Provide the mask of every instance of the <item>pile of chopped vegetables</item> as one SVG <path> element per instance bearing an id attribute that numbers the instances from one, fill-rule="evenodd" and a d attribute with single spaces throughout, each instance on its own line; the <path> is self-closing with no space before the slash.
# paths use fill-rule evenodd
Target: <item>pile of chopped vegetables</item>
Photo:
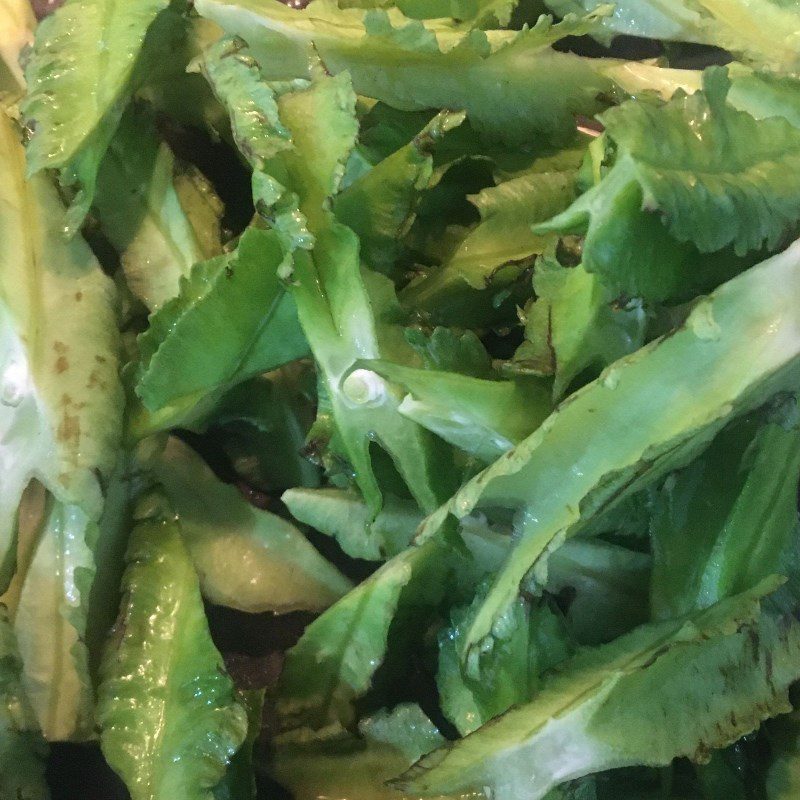
<path id="1" fill-rule="evenodd" d="M 48 760 L 61 742 L 96 742 L 134 800 L 418 800 L 797 800 L 800 796 L 800 654 L 800 409 L 800 44 L 800 0 L 316 0 L 302 8 L 270 0 L 69 0 L 37 24 L 26 0 L 0 2 L 0 799 L 50 798 Z M 257 615 L 290 619 L 301 629 L 274 673 L 237 676 L 214 615 L 236 629 Z"/>

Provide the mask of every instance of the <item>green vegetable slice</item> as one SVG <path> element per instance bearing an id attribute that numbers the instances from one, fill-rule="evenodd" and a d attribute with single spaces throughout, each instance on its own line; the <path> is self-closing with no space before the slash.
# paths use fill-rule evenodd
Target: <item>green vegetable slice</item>
<path id="1" fill-rule="evenodd" d="M 712 258 L 700 255 L 731 247 L 738 257 L 765 248 L 775 251 L 792 231 L 800 208 L 800 188 L 792 181 L 795 160 L 800 160 L 800 131 L 781 116 L 758 120 L 726 103 L 730 83 L 723 69 L 707 70 L 702 93 L 676 98 L 663 106 L 631 101 L 602 115 L 607 135 L 617 148 L 614 164 L 602 180 L 557 217 L 535 229 L 540 232 L 584 233 L 583 265 L 588 271 L 598 273 L 613 290 L 656 300 L 683 299 L 711 288 L 737 270 L 737 260 L 727 251 Z M 658 139 L 652 138 L 652 130 L 660 130 Z"/>
<path id="2" fill-rule="evenodd" d="M 535 379 L 492 381 L 449 372 L 417 369 L 381 361 L 364 361 L 363 367 L 402 387 L 408 392 L 399 406 L 398 411 L 460 449 L 486 463 L 490 463 L 524 439 L 540 425 L 552 410 L 549 385 Z"/>
<path id="3" fill-rule="evenodd" d="M 0 115 L 0 167 L 3 171 L 0 260 L 0 336 L 2 340 L 3 382 L 0 416 L 4 443 L 14 458 L 4 466 L 3 490 L 0 494 L 0 551 L 6 554 L 13 538 L 14 515 L 22 492 L 34 475 L 61 501 L 80 504 L 92 519 L 98 519 L 103 501 L 96 471 L 107 476 L 113 467 L 120 431 L 122 395 L 117 374 L 118 335 L 116 329 L 114 288 L 83 239 L 66 242 L 63 236 L 64 212 L 54 189 L 43 175 L 24 180 L 24 153 L 12 124 L 5 115 Z M 6 585 L 10 574 L 3 572 L 0 585 Z"/>
<path id="4" fill-rule="evenodd" d="M 436 314 L 439 306 L 452 302 L 452 295 L 488 289 L 501 290 L 529 267 L 534 256 L 542 254 L 555 237 L 534 234 L 530 228 L 534 223 L 543 222 L 566 208 L 574 198 L 576 170 L 561 172 L 531 173 L 520 176 L 483 190 L 470 198 L 480 213 L 481 222 L 465 236 L 452 255 L 439 268 L 433 268 L 402 291 L 401 300 L 409 306 Z"/>
<path id="5" fill-rule="evenodd" d="M 122 776 L 134 800 L 163 800 L 179 797 L 189 800 L 211 800 L 227 764 L 244 740 L 248 729 L 245 710 L 238 704 L 233 686 L 210 636 L 193 564 L 181 537 L 179 523 L 158 513 L 159 498 L 153 498 L 155 516 L 139 521 L 132 534 L 127 557 L 128 565 L 123 582 L 124 596 L 119 623 L 104 659 L 98 696 L 98 715 L 103 753 L 111 766 Z"/>
<path id="6" fill-rule="evenodd" d="M 539 687 L 542 675 L 572 654 L 573 648 L 562 619 L 544 603 L 530 604 L 520 599 L 515 602 L 504 621 L 510 635 L 489 652 L 477 655 L 466 664 L 461 661 L 459 643 L 470 617 L 480 605 L 484 596 L 480 591 L 470 607 L 457 609 L 451 615 L 451 626 L 439 634 L 439 663 L 437 682 L 442 710 L 462 736 L 472 733 L 490 720 L 505 712 L 511 707 L 529 701 Z"/>
<path id="7" fill-rule="evenodd" d="M 298 487 L 285 491 L 281 498 L 295 518 L 324 534 L 335 538 L 345 553 L 355 558 L 373 561 L 379 561 L 398 555 L 409 545 L 416 529 L 423 516 L 413 501 L 399 499 L 389 494 L 385 494 L 380 512 L 374 517 L 364 501 L 356 492 L 331 488 L 308 488 Z"/>
<path id="8" fill-rule="evenodd" d="M 271 611 L 280 613 L 297 610 L 322 611 L 351 589 L 351 584 L 338 570 L 325 560 L 293 525 L 275 514 L 256 508 L 247 502 L 236 488 L 219 481 L 199 456 L 179 440 L 171 438 L 154 471 L 179 519 L 181 534 L 198 574 L 202 594 L 212 602 L 252 613 Z"/>
<path id="9" fill-rule="evenodd" d="M 531 703 L 515 708 L 466 738 L 428 755 L 395 784 L 402 790 L 424 796 L 488 788 L 496 799 L 538 800 L 557 784 L 597 771 L 636 764 L 666 765 L 679 755 L 702 760 L 712 748 L 724 746 L 756 728 L 763 719 L 789 709 L 787 686 L 797 677 L 800 628 L 791 614 L 779 620 L 759 608 L 761 598 L 777 586 L 772 578 L 752 590 L 680 619 L 643 626 L 607 645 L 580 653 L 549 678 Z"/>
<path id="10" fill-rule="evenodd" d="M 400 239 L 408 230 L 413 222 L 421 191 L 429 187 L 433 173 L 432 152 L 436 144 L 450 130 L 462 122 L 464 116 L 444 111 L 432 119 L 409 143 L 384 159 L 338 194 L 332 206 L 336 217 L 360 237 L 361 257 L 372 269 L 390 275 L 401 250 Z"/>
<path id="11" fill-rule="evenodd" d="M 510 367 L 516 370 L 542 375 L 553 375 L 553 395 L 557 400 L 566 393 L 573 380 L 589 371 L 595 374 L 622 356 L 630 354 L 643 344 L 646 316 L 642 303 L 635 301 L 626 301 L 607 288 L 597 274 L 588 273 L 583 266 L 563 267 L 552 257 L 543 257 L 535 264 L 533 282 L 536 299 L 526 309 L 525 333 L 526 339 L 516 352 Z"/>
<path id="12" fill-rule="evenodd" d="M 81 507 L 60 502 L 47 494 L 41 485 L 33 483 L 26 490 L 19 508 L 20 524 L 17 551 L 17 571 L 3 599 L 13 622 L 23 663 L 22 683 L 44 736 L 51 741 L 92 738 L 94 733 L 94 694 L 89 671 L 89 656 L 85 642 L 90 591 L 95 573 L 94 551 L 98 534 L 97 522 L 88 519 Z"/>
<path id="13" fill-rule="evenodd" d="M 256 783 L 254 775 L 254 749 L 262 727 L 262 718 L 265 694 L 264 689 L 250 689 L 239 692 L 239 698 L 247 711 L 248 727 L 246 739 L 231 760 L 223 779 L 214 789 L 214 800 L 256 800 Z"/>
<path id="14" fill-rule="evenodd" d="M 149 329 L 139 338 L 141 360 L 136 379 L 136 393 L 148 411 L 158 412 L 193 404 L 213 392 L 219 396 L 233 385 L 307 354 L 307 345 L 298 324 L 294 304 L 287 294 L 279 272 L 288 262 L 279 238 L 274 232 L 249 227 L 242 236 L 235 252 L 195 264 L 188 278 L 182 278 L 179 294 L 151 316 Z"/>
<path id="15" fill-rule="evenodd" d="M 475 333 L 469 330 L 463 331 L 436 326 L 430 333 L 418 328 L 408 328 L 405 332 L 405 338 L 422 360 L 425 369 L 457 373 L 479 378 L 488 378 L 493 375 L 492 360 L 485 347 Z"/>
<path id="16" fill-rule="evenodd" d="M 222 437 L 222 445 L 237 473 L 253 487 L 271 492 L 295 486 L 313 487 L 319 484 L 319 469 L 305 455 L 306 434 L 314 419 L 316 396 L 314 390 L 315 376 L 311 362 L 299 361 L 240 384 L 226 394 L 212 413 L 209 422 L 215 434 Z"/>
<path id="17" fill-rule="evenodd" d="M 29 174 L 33 174 L 45 168 L 61 169 L 64 184 L 75 187 L 77 194 L 67 218 L 67 227 L 70 232 L 77 230 L 92 203 L 97 172 L 127 104 L 145 74 L 155 66 L 156 60 L 174 49 L 174 40 L 181 35 L 178 14 L 164 15 L 170 0 L 132 0 L 120 6 L 113 0 L 69 0 L 38 25 L 32 54 L 25 71 L 28 92 L 22 106 L 25 124 L 33 132 L 27 148 Z"/>
<path id="18" fill-rule="evenodd" d="M 48 740 L 91 737 L 94 726 L 84 633 L 89 590 L 94 572 L 93 549 L 103 505 L 103 486 L 114 468 L 120 435 L 123 399 L 118 374 L 118 340 L 115 290 L 85 242 L 79 236 L 67 241 L 64 236 L 65 213 L 53 186 L 44 175 L 24 179 L 24 152 L 11 122 L 0 114 L 0 167 L 2 174 L 0 228 L 0 358 L 2 362 L 2 401 L 0 408 L 4 478 L 0 495 L 0 589 L 15 626 L 24 663 L 23 682 L 41 729 Z"/>
<path id="19" fill-rule="evenodd" d="M 98 174 L 95 204 L 103 232 L 119 253 L 127 285 L 150 311 L 155 311 L 178 294 L 180 278 L 189 275 L 193 264 L 222 254 L 220 226 L 221 202 L 209 184 L 198 171 L 185 166 L 182 172 L 170 148 L 158 138 L 151 113 L 134 106 L 123 117 Z"/>
<path id="20" fill-rule="evenodd" d="M 331 723 L 351 724 L 354 718 L 353 702 L 370 688 L 376 671 L 386 658 L 390 628 L 396 632 L 398 623 L 407 630 L 405 640 L 414 639 L 411 629 L 438 604 L 447 589 L 446 578 L 453 565 L 449 544 L 431 540 L 424 546 L 407 549 L 387 563 L 309 625 L 301 639 L 288 653 L 278 689 L 278 708 L 284 728 L 309 727 L 317 730 Z"/>
<path id="21" fill-rule="evenodd" d="M 608 642 L 650 619 L 649 598 L 652 561 L 650 554 L 606 542 L 601 539 L 574 538 L 564 543 L 550 558 L 548 573 L 547 591 L 553 595 L 567 598 L 568 604 L 565 617 L 570 635 L 581 645 L 595 645 Z"/>

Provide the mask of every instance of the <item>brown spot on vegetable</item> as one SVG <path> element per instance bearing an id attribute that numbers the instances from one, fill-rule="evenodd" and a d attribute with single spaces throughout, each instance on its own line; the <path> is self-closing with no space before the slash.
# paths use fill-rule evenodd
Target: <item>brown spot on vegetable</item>
<path id="1" fill-rule="evenodd" d="M 75 299 L 78 303 L 82 300 L 83 294 L 80 290 L 75 293 Z"/>
<path id="2" fill-rule="evenodd" d="M 90 374 L 86 387 L 88 389 L 92 389 L 97 388 L 103 390 L 108 386 L 97 369 L 94 369 Z"/>
<path id="3" fill-rule="evenodd" d="M 77 444 L 80 438 L 80 421 L 78 416 L 67 413 L 65 410 L 57 431 L 57 436 L 60 441 L 66 444 Z"/>
<path id="4" fill-rule="evenodd" d="M 67 359 L 64 355 L 60 355 L 57 359 L 55 365 L 55 370 L 58 375 L 66 371 L 69 367 L 69 363 Z"/>

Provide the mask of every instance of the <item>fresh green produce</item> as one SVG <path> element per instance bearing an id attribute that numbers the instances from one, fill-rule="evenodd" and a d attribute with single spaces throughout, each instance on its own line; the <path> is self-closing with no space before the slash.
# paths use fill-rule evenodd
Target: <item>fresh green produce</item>
<path id="1" fill-rule="evenodd" d="M 60 742 L 98 748 L 134 800 L 421 800 L 795 800 L 800 790 L 800 192 L 800 6 L 796 0 L 335 0 L 67 0 L 37 25 L 27 0 L 0 0 L 0 800 L 58 798 Z"/>
<path id="2" fill-rule="evenodd" d="M 97 709 L 103 750 L 110 763 L 125 780 L 133 798 L 210 797 L 212 788 L 223 778 L 227 763 L 244 742 L 247 729 L 246 711 L 236 700 L 234 686 L 212 641 L 204 615 L 199 583 L 177 519 L 156 494 L 143 497 L 126 556 L 128 564 L 123 580 L 123 602 L 117 630 L 112 633 L 102 667 Z"/>

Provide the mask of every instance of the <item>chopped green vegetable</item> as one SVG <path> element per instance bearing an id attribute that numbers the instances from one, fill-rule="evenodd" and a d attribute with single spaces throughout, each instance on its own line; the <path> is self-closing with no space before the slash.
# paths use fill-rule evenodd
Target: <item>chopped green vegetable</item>
<path id="1" fill-rule="evenodd" d="M 316 729 L 333 722 L 351 724 L 354 714 L 353 701 L 366 693 L 372 684 L 374 674 L 386 657 L 390 627 L 399 613 L 409 622 L 430 615 L 430 610 L 437 606 L 447 588 L 445 582 L 454 560 L 447 544 L 431 541 L 422 547 L 407 549 L 386 564 L 311 624 L 298 643 L 288 652 L 279 687 L 278 706 L 286 727 L 308 726 Z"/>
<path id="2" fill-rule="evenodd" d="M 385 273 L 390 273 L 399 255 L 399 240 L 411 226 L 421 190 L 428 188 L 433 172 L 433 159 L 431 153 L 437 142 L 451 129 L 461 123 L 463 115 L 442 112 L 429 123 L 407 144 L 388 156 L 342 191 L 335 199 L 334 211 L 338 219 L 359 235 L 361 242 L 361 256 L 372 268 Z"/>
<path id="3" fill-rule="evenodd" d="M 648 593 L 650 589 L 651 555 L 597 539 L 576 538 L 567 542 L 554 552 L 549 562 L 547 590 L 557 597 L 565 598 L 567 605 L 565 616 L 570 635 L 580 644 L 593 645 L 610 641 L 649 619 Z"/>
<path id="4" fill-rule="evenodd" d="M 81 505 L 92 520 L 99 518 L 103 503 L 97 473 L 108 475 L 113 467 L 119 435 L 122 396 L 117 375 L 117 333 L 114 309 L 116 292 L 85 242 L 78 237 L 68 242 L 63 237 L 64 212 L 54 189 L 43 175 L 26 182 L 24 176 L 24 155 L 12 122 L 0 113 L 0 163 L 3 171 L 0 262 L 1 328 L 3 361 L 2 418 L 4 478 L 0 501 L 0 550 L 6 555 L 13 539 L 14 516 L 23 490 L 34 475 L 62 502 Z M 5 587 L 10 576 L 4 569 L 0 583 Z"/>
<path id="5" fill-rule="evenodd" d="M 285 492 L 281 499 L 298 520 L 313 527 L 320 532 L 335 538 L 345 553 L 354 558 L 376 561 L 397 555 L 407 547 L 422 517 L 415 503 L 401 500 L 386 494 L 381 510 L 374 519 L 369 509 L 357 493 L 333 488 L 310 489 L 298 487 Z"/>
<path id="6" fill-rule="evenodd" d="M 796 800 L 800 695 L 800 241 L 800 0 L 128 0 L 32 0 L 0 0 L 0 799 L 38 800 L 69 795 L 59 763 L 81 774 L 86 747 L 49 750 L 45 742 L 96 740 L 133 800 L 252 800 L 264 793 L 307 800 Z"/>
<path id="7" fill-rule="evenodd" d="M 176 439 L 171 439 L 154 472 L 179 519 L 181 535 L 197 571 L 203 595 L 212 602 L 249 612 L 309 610 L 320 611 L 337 600 L 351 588 L 350 582 L 322 557 L 295 527 L 281 517 L 248 504 L 235 487 L 223 484 L 191 449 Z"/>
<path id="8" fill-rule="evenodd" d="M 203 609 L 198 580 L 180 532 L 180 523 L 170 519 L 158 506 L 162 501 L 155 495 L 142 513 L 151 513 L 136 524 L 127 555 L 128 566 L 123 580 L 124 596 L 120 619 L 104 659 L 98 702 L 102 749 L 111 766 L 124 778 L 134 800 L 166 800 L 177 796 L 193 800 L 209 800 L 229 761 L 247 736 L 246 712 L 236 701 L 234 688 L 210 636 Z"/>
<path id="9" fill-rule="evenodd" d="M 98 175 L 96 207 L 104 234 L 119 252 L 128 287 L 151 311 L 155 311 L 178 294 L 180 277 L 189 275 L 193 264 L 221 254 L 220 227 L 221 204 L 206 180 L 196 171 L 181 171 L 170 148 L 158 139 L 153 118 L 147 113 L 134 107 L 123 117 Z"/>
<path id="10" fill-rule="evenodd" d="M 175 39 L 175 25 L 166 13 L 170 0 L 132 0 L 119 9 L 113 0 L 71 0 L 43 21 L 37 32 L 32 55 L 25 70 L 28 92 L 22 106 L 26 124 L 32 134 L 27 150 L 29 175 L 46 168 L 60 169 L 62 182 L 76 190 L 74 204 L 67 218 L 67 227 L 71 233 L 79 227 L 93 200 L 98 169 L 118 125 L 126 104 L 146 73 Z"/>
<path id="11" fill-rule="evenodd" d="M 408 392 L 398 408 L 399 412 L 485 463 L 490 463 L 517 444 L 539 426 L 552 410 L 548 387 L 535 379 L 491 381 L 453 373 L 417 369 L 380 361 L 365 361 L 362 366 L 391 382 L 401 386 Z"/>
<path id="12" fill-rule="evenodd" d="M 45 176 L 24 179 L 24 154 L 12 122 L 0 112 L 0 167 L 3 171 L 0 260 L 0 345 L 3 360 L 0 416 L 3 444 L 0 453 L 4 474 L 0 496 L 0 588 L 14 624 L 23 661 L 22 681 L 41 729 L 48 740 L 91 737 L 94 725 L 87 652 L 84 642 L 88 596 L 95 567 L 93 550 L 103 506 L 103 484 L 114 468 L 119 443 L 123 400 L 118 375 L 118 339 L 114 287 L 81 237 L 63 238 L 65 213 L 54 188 Z"/>
<path id="13" fill-rule="evenodd" d="M 452 627 L 440 632 L 439 670 L 437 681 L 443 711 L 462 735 L 467 735 L 510 708 L 529 701 L 539 687 L 541 675 L 571 655 L 572 647 L 563 622 L 546 604 L 530 604 L 518 599 L 503 621 L 509 631 L 509 637 L 486 653 L 481 653 L 464 664 L 460 658 L 460 639 L 469 628 L 469 619 L 479 607 L 483 598 L 480 592 L 470 608 L 456 610 L 452 616 Z"/>
<path id="14" fill-rule="evenodd" d="M 554 375 L 553 394 L 557 399 L 563 395 L 574 379 L 588 371 L 595 373 L 641 346 L 644 339 L 646 316 L 640 301 L 625 301 L 607 288 L 597 275 L 587 272 L 583 266 L 563 267 L 555 259 L 543 257 L 535 265 L 533 283 L 536 299 L 526 310 L 525 340 L 514 356 L 513 365 L 523 371 L 541 375 Z"/>
<path id="15" fill-rule="evenodd" d="M 335 74 L 348 71 L 356 91 L 407 111 L 434 108 L 464 109 L 479 133 L 518 146 L 538 135 L 551 139 L 565 136 L 574 129 L 573 113 L 593 114 L 603 107 L 597 97 L 614 89 L 613 81 L 587 60 L 551 49 L 551 44 L 565 37 L 594 31 L 603 13 L 585 20 L 572 18 L 555 26 L 549 18 L 542 18 L 533 29 L 522 31 L 466 31 L 444 19 L 426 23 L 408 19 L 395 9 L 338 10 L 332 0 L 318 0 L 298 13 L 275 0 L 239 0 L 234 3 L 215 0 L 198 0 L 196 7 L 200 14 L 218 23 L 224 29 L 245 39 L 274 78 L 307 77 L 308 49 L 311 42 L 328 70 Z"/>
<path id="16" fill-rule="evenodd" d="M 253 772 L 254 746 L 261 732 L 264 701 L 264 689 L 250 689 L 240 693 L 239 698 L 246 709 L 248 721 L 247 736 L 237 752 L 232 758 L 222 781 L 214 787 L 214 800 L 256 800 L 256 785 Z"/>
<path id="17" fill-rule="evenodd" d="M 481 223 L 468 233 L 445 263 L 411 284 L 404 290 L 402 300 L 409 305 L 436 313 L 439 306 L 453 301 L 453 297 L 470 290 L 501 289 L 516 278 L 530 263 L 532 258 L 543 253 L 552 237 L 535 235 L 531 229 L 532 224 L 544 221 L 566 208 L 574 196 L 575 171 L 546 173 L 529 173 L 483 190 L 471 198 L 481 216 Z"/>
<path id="18" fill-rule="evenodd" d="M 160 308 L 150 319 L 150 327 L 140 338 L 141 361 L 137 373 L 135 390 L 147 411 L 178 416 L 171 424 L 180 423 L 182 414 L 208 396 L 218 396 L 235 384 L 303 356 L 307 351 L 306 341 L 298 325 L 296 309 L 281 280 L 279 272 L 286 263 L 286 256 L 278 238 L 273 232 L 250 228 L 243 234 L 235 251 L 195 264 L 189 276 L 182 279 L 179 294 Z M 224 325 L 225 336 L 218 336 L 218 325 Z"/>
<path id="19" fill-rule="evenodd" d="M 794 229 L 800 195 L 787 179 L 800 147 L 800 131 L 782 117 L 770 117 L 758 122 L 746 112 L 733 109 L 725 100 L 730 83 L 723 69 L 705 72 L 703 92 L 674 99 L 662 107 L 630 101 L 602 116 L 607 135 L 617 148 L 613 165 L 600 182 L 577 200 L 568 210 L 536 230 L 584 233 L 583 267 L 601 276 L 615 291 L 661 300 L 691 296 L 716 285 L 742 266 L 727 250 L 714 257 L 702 256 L 731 246 L 738 257 L 765 247 L 774 251 Z M 651 134 L 654 130 L 661 132 L 656 141 Z"/>
<path id="20" fill-rule="evenodd" d="M 634 764 L 665 765 L 678 755 L 702 759 L 712 748 L 725 746 L 758 726 L 762 719 L 788 709 L 788 686 L 800 674 L 797 657 L 800 646 L 800 628 L 792 617 L 779 621 L 759 609 L 759 598 L 776 587 L 771 579 L 749 592 L 683 618 L 644 626 L 600 648 L 581 653 L 552 676 L 532 702 L 512 710 L 461 741 L 426 756 L 397 783 L 399 789 L 427 796 L 488 787 L 493 798 L 524 800 L 542 798 L 554 785 L 592 772 Z"/>

